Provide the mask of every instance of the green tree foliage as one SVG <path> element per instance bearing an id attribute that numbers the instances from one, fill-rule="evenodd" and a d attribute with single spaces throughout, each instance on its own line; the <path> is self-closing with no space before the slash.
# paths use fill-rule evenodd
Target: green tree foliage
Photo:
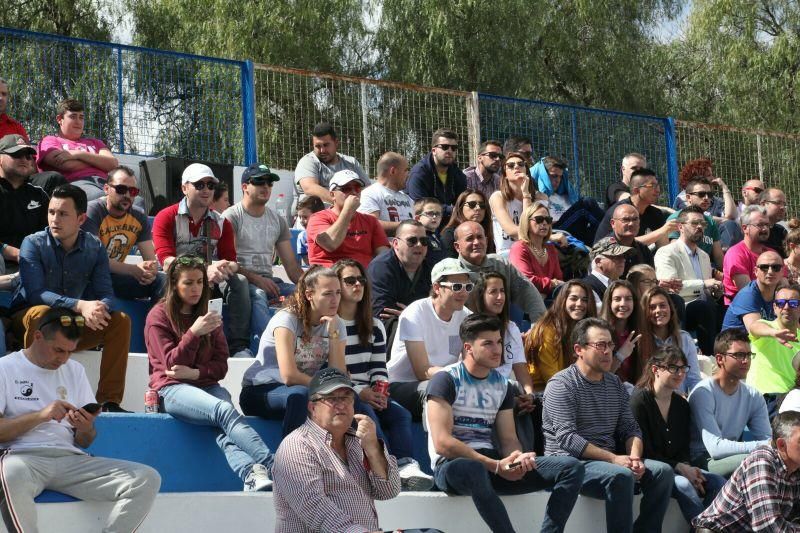
<path id="1" fill-rule="evenodd" d="M 41 1 L 19 0 L 7 0 L 0 11 L 0 26 L 57 34 L 65 36 L 109 41 L 117 16 L 114 4 L 106 0 L 53 0 Z"/>

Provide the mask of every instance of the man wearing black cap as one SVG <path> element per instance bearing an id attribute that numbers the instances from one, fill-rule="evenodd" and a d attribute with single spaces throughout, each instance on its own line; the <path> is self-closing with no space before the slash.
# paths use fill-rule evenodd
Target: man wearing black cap
<path id="1" fill-rule="evenodd" d="M 0 245 L 3 257 L 12 271 L 17 269 L 19 247 L 25 237 L 47 227 L 47 209 L 49 197 L 43 189 L 30 183 L 30 178 L 36 171 L 36 150 L 20 135 L 13 134 L 4 136 L 0 141 Z"/>
<path id="2" fill-rule="evenodd" d="M 388 500 L 398 495 L 401 485 L 396 460 L 378 438 L 373 421 L 365 415 L 354 414 L 355 389 L 343 371 L 331 367 L 320 370 L 309 383 L 308 418 L 304 424 L 286 437 L 277 450 L 273 471 L 275 506 L 277 517 L 275 533 L 309 531 L 380 531 L 374 500 Z M 351 425 L 355 419 L 357 425 L 354 430 Z"/>
<path id="3" fill-rule="evenodd" d="M 233 227 L 235 236 L 237 260 L 239 264 L 239 272 L 248 280 L 251 303 L 251 332 L 259 333 L 263 332 L 270 317 L 268 300 L 290 294 L 295 290 L 293 285 L 273 276 L 272 268 L 273 258 L 276 252 L 290 280 L 295 284 L 303 273 L 292 250 L 290 230 L 284 217 L 279 216 L 266 206 L 271 195 L 273 184 L 280 179 L 267 165 L 257 163 L 248 167 L 242 174 L 241 186 L 243 195 L 242 200 L 226 209 L 222 215 Z"/>

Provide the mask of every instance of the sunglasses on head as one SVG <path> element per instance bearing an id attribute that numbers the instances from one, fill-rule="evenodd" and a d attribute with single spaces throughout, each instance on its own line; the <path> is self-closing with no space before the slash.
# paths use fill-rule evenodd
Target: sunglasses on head
<path id="1" fill-rule="evenodd" d="M 757 268 L 763 272 L 766 273 L 770 270 L 771 270 L 776 273 L 782 271 L 782 270 L 784 266 L 781 264 L 760 264 L 762 265 L 757 265 Z"/>
<path id="2" fill-rule="evenodd" d="M 444 151 L 452 151 L 454 152 L 458 150 L 458 145 L 452 144 L 436 144 L 438 145 L 434 145 Z"/>
<path id="3" fill-rule="evenodd" d="M 419 245 L 425 247 L 429 245 L 430 240 L 427 236 L 419 237 L 413 236 L 415 237 L 409 237 L 403 240 L 407 245 L 411 247 Z"/>
<path id="4" fill-rule="evenodd" d="M 363 287 L 367 282 L 367 278 L 364 276 L 358 275 L 360 276 L 351 276 L 343 277 L 342 280 L 345 284 L 352 286 L 359 282 Z"/>
<path id="5" fill-rule="evenodd" d="M 192 184 L 196 190 L 203 190 L 206 188 L 211 191 L 215 190 L 217 183 L 213 181 L 200 181 L 196 182 L 192 182 Z"/>
<path id="6" fill-rule="evenodd" d="M 486 204 L 484 202 L 476 201 L 468 201 L 464 203 L 464 205 L 471 209 L 479 209 L 483 210 L 486 208 Z"/>
<path id="7" fill-rule="evenodd" d="M 68 327 L 74 324 L 76 327 L 83 328 L 85 325 L 85 318 L 80 315 L 62 315 L 58 316 L 54 316 L 44 321 L 39 324 L 39 329 L 48 324 L 50 324 L 59 321 L 62 327 Z"/>
<path id="8" fill-rule="evenodd" d="M 131 187 L 124 185 L 120 184 L 118 185 L 109 185 L 109 187 L 113 188 L 116 193 L 122 195 L 128 195 L 133 198 L 138 196 L 140 189 L 136 187 Z"/>
<path id="9" fill-rule="evenodd" d="M 552 224 L 553 220 L 554 219 L 550 216 L 535 216 L 531 219 L 537 224 L 547 223 L 545 224 Z"/>
<path id="10" fill-rule="evenodd" d="M 177 264 L 187 266 L 205 266 L 205 261 L 202 257 L 195 255 L 183 255 L 176 258 L 175 261 Z"/>
<path id="11" fill-rule="evenodd" d="M 800 299 L 778 299 L 774 300 L 774 304 L 778 307 L 782 309 L 788 305 L 790 309 L 797 309 L 800 304 Z"/>

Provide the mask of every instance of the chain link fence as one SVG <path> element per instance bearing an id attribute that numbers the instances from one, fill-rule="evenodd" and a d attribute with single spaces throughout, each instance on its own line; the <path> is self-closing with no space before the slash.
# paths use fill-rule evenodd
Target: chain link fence
<path id="1" fill-rule="evenodd" d="M 715 174 L 723 179 L 739 201 L 741 185 L 749 179 L 762 179 L 766 185 L 781 188 L 785 193 L 787 201 L 787 217 L 800 215 L 800 184 L 797 178 L 800 173 L 800 135 L 681 121 L 675 121 L 676 125 L 678 163 L 682 165 L 693 159 L 704 157 L 712 160 Z"/>
<path id="2" fill-rule="evenodd" d="M 414 86 L 410 85 L 261 65 L 255 65 L 256 142 L 259 160 L 275 168 L 294 170 L 299 159 L 311 150 L 311 132 L 316 122 L 327 121 L 333 124 L 339 138 L 339 152 L 358 158 L 370 176 L 374 176 L 376 162 L 384 152 L 393 151 L 403 154 L 412 166 L 430 151 L 431 134 L 438 128 L 447 127 L 460 134 L 462 145 L 469 145 L 471 150 L 460 154 L 465 160 L 458 162 L 465 167 L 474 159 L 475 134 L 470 127 L 472 99 L 470 93 Z"/>

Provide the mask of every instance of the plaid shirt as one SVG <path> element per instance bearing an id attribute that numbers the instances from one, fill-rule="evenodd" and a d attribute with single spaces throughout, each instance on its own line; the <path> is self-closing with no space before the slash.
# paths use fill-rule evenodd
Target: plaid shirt
<path id="1" fill-rule="evenodd" d="M 369 468 L 359 440 L 352 429 L 345 436 L 345 444 L 347 451 L 347 463 L 343 462 L 331 446 L 332 435 L 308 418 L 303 426 L 294 431 L 283 440 L 276 453 L 273 469 L 274 487 L 274 502 L 277 515 L 275 533 L 325 532 L 352 533 L 380 530 L 374 499 L 385 500 L 395 497 L 401 491 L 396 459 L 383 448 L 388 464 L 388 480 L 381 479 Z"/>
<path id="2" fill-rule="evenodd" d="M 749 454 L 724 486 L 711 505 L 701 514 L 693 520 L 693 526 L 731 533 L 758 531 L 779 532 L 800 532 L 800 524 L 796 523 L 799 509 L 795 509 L 795 502 L 800 503 L 800 469 L 788 475 L 786 467 L 777 450 L 769 446 L 760 446 Z"/>

